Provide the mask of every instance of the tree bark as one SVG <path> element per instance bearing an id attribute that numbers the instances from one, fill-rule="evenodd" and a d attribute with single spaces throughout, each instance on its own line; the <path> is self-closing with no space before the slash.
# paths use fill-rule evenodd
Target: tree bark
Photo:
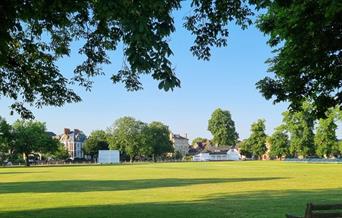
<path id="1" fill-rule="evenodd" d="M 29 158 L 29 154 L 27 153 L 23 153 L 25 154 L 25 158 L 26 166 L 30 167 L 28 166 L 30 166 Z"/>

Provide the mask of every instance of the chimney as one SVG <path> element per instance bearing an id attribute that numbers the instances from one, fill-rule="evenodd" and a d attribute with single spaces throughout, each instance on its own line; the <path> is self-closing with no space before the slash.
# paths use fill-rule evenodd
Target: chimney
<path id="1" fill-rule="evenodd" d="M 68 128 L 64 128 L 64 134 L 69 134 L 70 133 L 70 129 Z"/>

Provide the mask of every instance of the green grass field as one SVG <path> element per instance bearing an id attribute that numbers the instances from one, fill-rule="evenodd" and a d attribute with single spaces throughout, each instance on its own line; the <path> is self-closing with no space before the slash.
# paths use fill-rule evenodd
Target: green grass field
<path id="1" fill-rule="evenodd" d="M 0 168 L 0 217 L 12 218 L 21 217 L 47 218 L 58 217 L 87 218 L 110 217 L 144 217 L 148 218 L 155 217 L 171 218 L 180 217 L 284 217 L 285 213 L 303 214 L 307 202 L 327 203 L 332 202 L 342 202 L 342 164 L 322 164 L 288 163 L 272 161 L 257 161 L 255 162 L 220 162 L 147 164 L 100 166 L 46 167 L 14 168 Z"/>

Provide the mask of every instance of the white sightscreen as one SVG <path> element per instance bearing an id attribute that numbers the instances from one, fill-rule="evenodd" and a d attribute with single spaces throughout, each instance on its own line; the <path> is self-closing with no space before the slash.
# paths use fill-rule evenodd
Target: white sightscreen
<path id="1" fill-rule="evenodd" d="M 119 163 L 120 161 L 120 152 L 117 150 L 99 150 L 98 161 L 98 163 L 104 164 L 111 163 Z"/>

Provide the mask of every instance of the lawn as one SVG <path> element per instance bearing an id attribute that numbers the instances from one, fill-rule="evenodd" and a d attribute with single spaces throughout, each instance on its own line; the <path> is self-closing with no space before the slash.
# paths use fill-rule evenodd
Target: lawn
<path id="1" fill-rule="evenodd" d="M 140 164 L 129 165 L 95 166 L 43 167 L 17 168 L 0 168 L 0 217 L 12 218 L 21 217 L 48 218 L 61 217 L 84 218 L 117 217 L 147 218 L 208 217 L 284 217 L 285 213 L 303 214 L 307 202 L 320 202 L 325 203 L 342 202 L 342 164 L 321 164 L 289 163 L 273 161 L 256 161 L 254 162 L 216 162 L 182 163 Z"/>

